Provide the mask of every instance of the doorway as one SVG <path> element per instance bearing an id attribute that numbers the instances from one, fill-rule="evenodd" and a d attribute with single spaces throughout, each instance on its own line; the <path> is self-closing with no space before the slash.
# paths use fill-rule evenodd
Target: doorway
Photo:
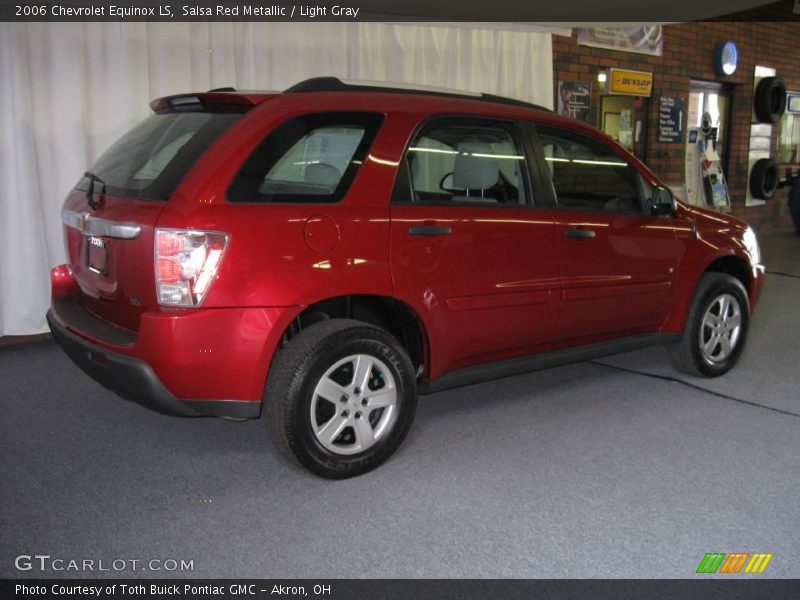
<path id="1" fill-rule="evenodd" d="M 710 117 L 711 127 L 716 129 L 716 150 L 722 161 L 723 172 L 727 175 L 728 150 L 727 139 L 730 103 L 730 93 L 722 83 L 691 80 L 690 85 L 688 112 L 688 127 L 701 127 L 703 115 L 707 113 Z"/>
<path id="2" fill-rule="evenodd" d="M 601 95 L 598 127 L 604 132 L 640 159 L 646 162 L 646 124 L 647 98 L 635 96 L 615 95 Z"/>

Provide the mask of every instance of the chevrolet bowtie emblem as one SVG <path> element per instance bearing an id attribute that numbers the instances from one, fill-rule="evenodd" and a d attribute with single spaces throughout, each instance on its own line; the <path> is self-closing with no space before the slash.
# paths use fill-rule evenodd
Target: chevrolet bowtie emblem
<path id="1" fill-rule="evenodd" d="M 90 217 L 89 213 L 82 213 L 78 218 L 76 224 L 77 229 L 83 233 L 87 230 L 88 222 Z"/>

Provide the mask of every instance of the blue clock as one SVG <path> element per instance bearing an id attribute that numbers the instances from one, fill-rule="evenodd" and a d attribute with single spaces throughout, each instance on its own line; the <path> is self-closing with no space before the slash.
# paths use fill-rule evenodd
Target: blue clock
<path id="1" fill-rule="evenodd" d="M 715 72 L 720 76 L 730 76 L 735 72 L 738 64 L 738 49 L 736 45 L 733 41 L 728 41 L 718 45 L 715 49 L 714 54 L 714 64 Z"/>

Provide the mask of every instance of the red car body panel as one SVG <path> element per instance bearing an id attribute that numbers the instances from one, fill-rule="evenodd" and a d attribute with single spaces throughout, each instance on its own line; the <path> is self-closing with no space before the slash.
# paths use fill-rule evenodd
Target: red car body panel
<path id="1" fill-rule="evenodd" d="M 674 291 L 677 257 L 674 226 L 669 219 L 655 219 L 645 216 L 590 213 L 583 211 L 559 211 L 557 217 L 561 247 L 562 283 L 562 303 L 559 322 L 559 339 L 572 339 L 605 334 L 658 330 L 670 314 Z M 589 229 L 596 233 L 594 238 L 571 240 L 563 235 L 566 229 Z"/>
<path id="2" fill-rule="evenodd" d="M 59 267 L 53 273 L 54 302 L 77 292 L 81 304 L 91 315 L 133 334 L 131 344 L 115 344 L 93 336 L 54 313 L 55 321 L 96 347 L 144 361 L 174 397 L 186 400 L 224 399 L 258 403 L 262 398 L 269 367 L 287 329 L 306 306 L 331 298 L 362 294 L 396 299 L 415 313 L 425 342 L 424 377 L 431 381 L 450 371 L 485 362 L 636 333 L 682 331 L 697 280 L 713 261 L 729 255 L 753 264 L 742 241 L 745 224 L 729 216 L 681 205 L 672 218 L 582 212 L 551 207 L 440 207 L 389 202 L 405 149 L 419 125 L 432 116 L 472 115 L 559 125 L 604 141 L 609 139 L 593 128 L 546 111 L 458 98 L 388 93 L 343 92 L 272 95 L 218 93 L 198 96 L 216 102 L 234 101 L 254 106 L 201 155 L 166 203 L 108 197 L 92 216 L 142 227 L 136 240 L 109 240 L 107 275 L 87 271 L 84 236 L 74 228 L 65 227 L 70 269 Z M 384 113 L 385 120 L 344 200 L 336 204 L 236 204 L 226 201 L 227 188 L 248 157 L 271 130 L 293 116 L 327 111 L 367 111 Z M 201 308 L 170 308 L 157 304 L 153 268 L 155 227 L 220 231 L 230 234 L 230 242 L 215 281 Z M 441 224 L 453 229 L 448 237 L 409 237 L 408 228 L 416 224 Z M 658 185 L 655 175 L 616 144 L 613 150 L 634 166 L 649 184 Z M 65 209 L 88 212 L 84 191 L 73 191 L 66 199 Z M 749 290 L 751 309 L 758 299 L 764 270 L 754 266 Z M 598 233 L 593 240 L 566 239 L 565 229 L 591 228 Z M 161 100 L 152 103 L 157 111 L 168 106 Z"/>
<path id="3" fill-rule="evenodd" d="M 142 229 L 141 234 L 133 240 L 106 239 L 108 251 L 108 273 L 102 277 L 92 273 L 87 266 L 87 252 L 89 247 L 80 231 L 71 227 L 64 227 L 69 263 L 80 291 L 82 302 L 86 308 L 101 317 L 127 329 L 138 331 L 140 318 L 143 312 L 157 307 L 152 262 L 156 222 L 165 206 L 162 202 L 141 201 L 107 196 L 104 200 L 103 206 L 92 214 L 112 221 L 139 225 Z M 78 213 L 87 209 L 85 193 L 75 190 L 66 198 L 65 207 Z"/>
<path id="4" fill-rule="evenodd" d="M 679 256 L 679 285 L 670 317 L 662 330 L 672 332 L 682 332 L 692 300 L 695 284 L 713 262 L 728 257 L 734 257 L 742 261 L 750 269 L 750 283 L 748 290 L 751 311 L 755 308 L 761 293 L 765 276 L 765 270 L 763 265 L 756 263 L 743 242 L 744 233 L 747 227 L 746 223 L 733 217 L 702 208 L 679 203 L 675 219 Z"/>
<path id="5" fill-rule="evenodd" d="M 556 228 L 549 210 L 499 208 L 397 205 L 393 207 L 391 239 L 395 297 L 412 307 L 425 325 L 430 343 L 430 361 L 426 374 L 433 379 L 447 371 L 481 362 L 514 356 L 534 346 L 552 341 L 557 333 L 558 308 L 559 250 Z M 407 230 L 416 224 L 450 226 L 452 235 L 440 237 L 411 237 Z"/>

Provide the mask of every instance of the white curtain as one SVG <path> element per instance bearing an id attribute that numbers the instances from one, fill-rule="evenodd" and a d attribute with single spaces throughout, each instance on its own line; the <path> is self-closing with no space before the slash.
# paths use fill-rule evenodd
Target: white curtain
<path id="1" fill-rule="evenodd" d="M 59 210 L 64 197 L 95 158 L 119 136 L 149 113 L 149 101 L 162 95 L 221 87 L 280 90 L 308 77 L 330 75 L 346 78 L 415 83 L 495 93 L 552 107 L 552 62 L 550 33 L 422 25 L 362 23 L 217 23 L 0 23 L 0 329 L 0 336 L 46 332 L 44 316 L 49 304 L 49 268 L 65 261 Z"/>

